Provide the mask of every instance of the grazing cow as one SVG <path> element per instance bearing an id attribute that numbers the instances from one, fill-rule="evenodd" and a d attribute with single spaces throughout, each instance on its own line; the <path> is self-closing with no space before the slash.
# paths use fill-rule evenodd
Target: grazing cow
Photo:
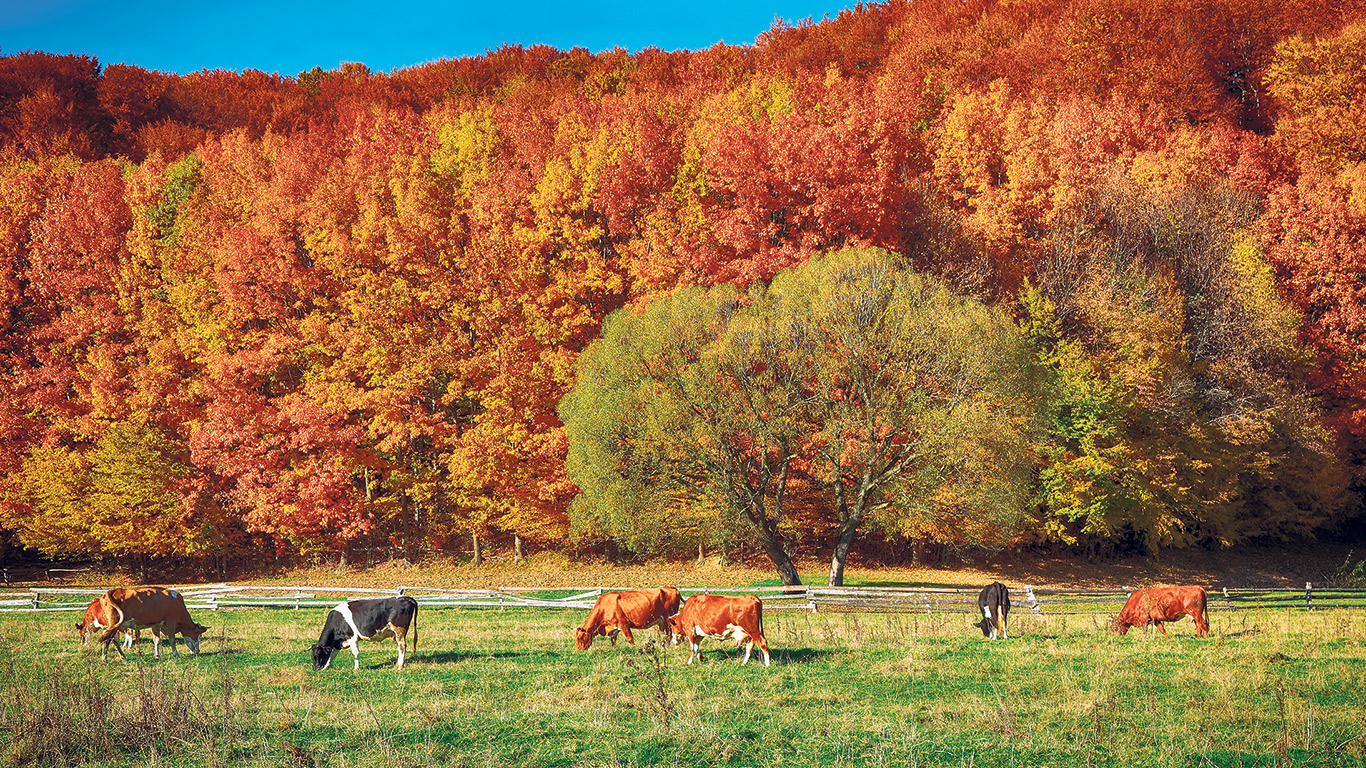
<path id="1" fill-rule="evenodd" d="M 1173 587 L 1159 587 L 1137 590 L 1130 595 L 1126 603 L 1112 624 L 1112 629 L 1119 634 L 1125 634 L 1130 627 L 1145 627 L 1154 623 L 1160 632 L 1167 635 L 1163 622 L 1179 620 L 1184 614 L 1190 616 L 1196 625 L 1198 638 L 1209 634 L 1206 590 L 1203 586 L 1189 585 Z"/>
<path id="2" fill-rule="evenodd" d="M 597 635 L 608 636 L 614 647 L 619 633 L 633 646 L 634 642 L 631 630 L 655 626 L 665 635 L 669 635 L 668 618 L 678 612 L 681 596 L 675 587 L 662 587 L 655 589 L 631 590 L 605 593 L 598 598 L 583 625 L 574 630 L 576 650 L 587 650 Z"/>
<path id="3" fill-rule="evenodd" d="M 198 655 L 201 635 L 209 628 L 192 621 L 181 593 L 162 587 L 113 588 L 100 598 L 102 604 L 97 610 L 109 619 L 109 624 L 100 637 L 102 658 L 107 658 L 107 649 L 120 632 L 151 628 L 153 633 L 154 658 L 159 658 L 159 647 L 163 635 L 170 639 L 173 656 L 178 657 L 176 646 L 176 634 L 183 635 L 188 648 Z M 124 650 L 115 643 L 115 648 L 124 656 Z"/>
<path id="4" fill-rule="evenodd" d="M 982 589 L 979 595 L 978 606 L 984 618 L 973 626 L 979 626 L 984 635 L 993 641 L 998 639 L 998 631 L 1001 639 L 1008 639 L 1007 620 L 1011 605 L 1008 587 L 999 582 L 995 582 Z"/>
<path id="5" fill-rule="evenodd" d="M 416 618 L 418 605 L 416 600 L 409 596 L 371 599 L 355 599 L 341 603 L 330 610 L 318 642 L 311 647 L 314 670 L 325 670 L 342 647 L 348 647 L 354 656 L 354 669 L 359 669 L 359 639 L 378 640 L 394 637 L 398 650 L 396 669 L 402 669 L 406 654 L 406 637 L 409 629 L 413 629 L 413 647 L 416 651 L 418 637 Z"/>
<path id="6" fill-rule="evenodd" d="M 105 603 L 98 597 L 91 601 L 85 610 L 83 620 L 74 624 L 83 646 L 89 645 L 90 639 L 96 630 L 108 627 L 111 621 L 105 610 Z M 130 648 L 140 635 L 139 630 L 122 630 L 120 642 L 125 650 Z"/>
<path id="7" fill-rule="evenodd" d="M 735 638 L 738 646 L 747 643 L 742 665 L 747 664 L 756 640 L 763 654 L 765 667 L 770 665 L 770 653 L 763 634 L 762 603 L 756 595 L 732 597 L 704 594 L 691 596 L 684 604 L 679 613 L 668 620 L 675 645 L 680 637 L 686 637 L 691 649 L 688 665 L 700 657 L 700 638 L 722 639 Z"/>

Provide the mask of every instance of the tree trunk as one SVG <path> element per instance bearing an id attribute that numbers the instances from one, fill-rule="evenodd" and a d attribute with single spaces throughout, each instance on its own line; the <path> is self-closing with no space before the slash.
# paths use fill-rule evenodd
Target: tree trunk
<path id="1" fill-rule="evenodd" d="M 749 517 L 754 526 L 762 547 L 774 566 L 784 586 L 798 586 L 802 584 L 796 569 L 784 548 L 779 537 L 776 526 L 761 510 L 750 510 Z"/>
<path id="2" fill-rule="evenodd" d="M 524 555 L 523 543 L 519 535 L 514 534 L 514 562 L 519 563 L 523 561 Z"/>
<path id="3" fill-rule="evenodd" d="M 705 562 L 704 548 L 703 544 L 699 543 L 698 545 L 697 564 L 702 566 Z"/>
<path id="4" fill-rule="evenodd" d="M 402 528 L 402 546 L 403 552 L 402 559 L 405 564 L 412 564 L 413 560 L 410 557 L 411 531 L 410 499 L 406 493 L 400 493 L 401 504 Z"/>
<path id="5" fill-rule="evenodd" d="M 343 541 L 341 547 L 337 567 L 338 573 L 345 574 L 348 567 L 348 550 L 349 546 L 348 542 Z"/>
<path id="6" fill-rule="evenodd" d="M 828 586 L 837 587 L 844 585 L 844 574 L 847 557 L 855 535 L 858 523 L 851 520 L 845 524 L 836 543 L 832 557 L 831 566 L 828 582 Z"/>
<path id="7" fill-rule="evenodd" d="M 483 564 L 483 555 L 481 551 L 479 535 L 476 533 L 472 533 L 473 565 L 478 566 Z"/>

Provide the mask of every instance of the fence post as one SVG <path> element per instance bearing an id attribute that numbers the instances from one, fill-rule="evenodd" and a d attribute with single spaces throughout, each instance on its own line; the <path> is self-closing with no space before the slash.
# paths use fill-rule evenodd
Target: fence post
<path id="1" fill-rule="evenodd" d="M 34 589 L 33 591 L 32 606 L 35 611 L 39 608 L 40 598 L 40 594 L 38 590 Z"/>
<path id="2" fill-rule="evenodd" d="M 1236 608 L 1232 602 L 1227 587 L 1225 587 L 1222 589 L 1227 608 L 1231 610 L 1236 610 Z"/>
<path id="3" fill-rule="evenodd" d="M 499 608 L 500 612 L 505 611 L 504 600 L 504 591 L 505 585 L 501 585 L 498 589 L 499 604 Z"/>
<path id="4" fill-rule="evenodd" d="M 1314 610 L 1312 598 L 1312 582 L 1306 582 L 1305 592 L 1306 608 L 1309 611 Z"/>
<path id="5" fill-rule="evenodd" d="M 810 586 L 804 588 L 810 606 L 810 610 L 813 614 L 817 613 L 818 607 L 814 595 Z"/>
<path id="6" fill-rule="evenodd" d="M 301 593 L 300 589 L 296 588 L 295 601 L 295 609 L 296 611 L 300 609 L 300 603 Z"/>
<path id="7" fill-rule="evenodd" d="M 1028 606 L 1033 613 L 1037 615 L 1041 615 L 1041 610 L 1031 585 L 1026 585 L 1025 587 Z"/>

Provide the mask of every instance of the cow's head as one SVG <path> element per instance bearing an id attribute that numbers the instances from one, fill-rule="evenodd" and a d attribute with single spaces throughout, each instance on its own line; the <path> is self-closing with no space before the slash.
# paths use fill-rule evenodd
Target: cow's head
<path id="1" fill-rule="evenodd" d="M 666 622 L 669 632 L 671 643 L 677 645 L 682 637 L 686 636 L 686 632 L 678 614 L 666 618 Z"/>
<path id="2" fill-rule="evenodd" d="M 315 671 L 326 669 L 338 649 L 330 648 L 326 647 L 321 644 L 314 644 L 310 649 L 313 665 Z"/>
<path id="3" fill-rule="evenodd" d="M 591 647 L 594 638 L 594 634 L 589 632 L 582 627 L 574 628 L 574 642 L 576 650 L 586 650 Z"/>
<path id="4" fill-rule="evenodd" d="M 984 636 L 990 638 L 993 627 L 994 629 L 994 624 L 991 619 L 984 618 L 973 625 L 980 628 L 984 635 Z"/>
<path id="5" fill-rule="evenodd" d="M 188 629 L 182 630 L 181 634 L 183 635 L 189 648 L 193 653 L 198 654 L 200 647 L 200 638 L 210 627 L 195 623 Z"/>
<path id="6" fill-rule="evenodd" d="M 1130 626 L 1137 626 L 1122 612 L 1112 621 L 1111 630 L 1116 633 L 1122 635 L 1126 634 Z"/>

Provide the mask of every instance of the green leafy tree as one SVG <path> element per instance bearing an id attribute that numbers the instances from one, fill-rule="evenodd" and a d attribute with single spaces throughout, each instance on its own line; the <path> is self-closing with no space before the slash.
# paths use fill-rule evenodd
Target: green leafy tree
<path id="1" fill-rule="evenodd" d="M 790 375 L 800 392 L 797 425 L 811 476 L 824 489 L 837 524 L 828 584 L 842 586 L 845 566 L 855 535 L 872 514 L 883 528 L 899 533 L 915 527 L 910 521 L 962 516 L 979 524 L 958 526 L 957 543 L 999 543 L 1013 533 L 1025 507 L 1031 468 L 1026 456 L 1031 423 L 1033 382 L 1028 350 L 1008 316 L 955 295 L 937 281 L 898 267 L 889 254 L 874 249 L 844 251 L 779 275 L 750 313 L 766 320 L 770 348 L 784 351 Z"/>
<path id="2" fill-rule="evenodd" d="M 723 337 L 743 298 L 733 287 L 723 286 L 707 291 L 695 287 L 658 300 L 642 311 L 620 310 L 608 318 L 602 338 L 590 346 L 578 363 L 576 384 L 560 405 L 560 415 L 571 435 L 567 469 L 581 491 L 570 511 L 578 528 L 602 530 L 639 549 L 654 548 L 684 532 L 712 525 L 729 530 L 747 524 L 786 585 L 801 582 L 782 539 L 783 499 L 796 449 L 787 420 L 792 406 L 783 399 L 791 390 L 767 385 L 771 374 L 726 352 Z"/>
<path id="3" fill-rule="evenodd" d="M 744 301 L 734 289 L 689 290 L 661 300 L 641 312 L 613 314 L 603 337 L 580 361 L 578 382 L 560 408 L 571 438 L 569 472 L 583 490 L 577 507 L 579 516 L 604 530 L 648 542 L 675 529 L 690 503 L 748 519 L 786 584 L 798 582 L 781 544 L 780 525 L 836 530 L 829 584 L 840 585 L 853 540 L 864 522 L 874 516 L 882 528 L 901 533 L 930 518 L 960 517 L 990 524 L 958 527 L 978 543 L 1008 539 L 1024 510 L 1030 470 L 1028 455 L 1032 384 L 1028 349 L 1008 317 L 953 294 L 939 283 L 898 267 L 891 255 L 876 250 L 846 251 L 788 271 Z M 796 482 L 823 490 L 814 518 L 784 519 L 785 495 Z"/>

